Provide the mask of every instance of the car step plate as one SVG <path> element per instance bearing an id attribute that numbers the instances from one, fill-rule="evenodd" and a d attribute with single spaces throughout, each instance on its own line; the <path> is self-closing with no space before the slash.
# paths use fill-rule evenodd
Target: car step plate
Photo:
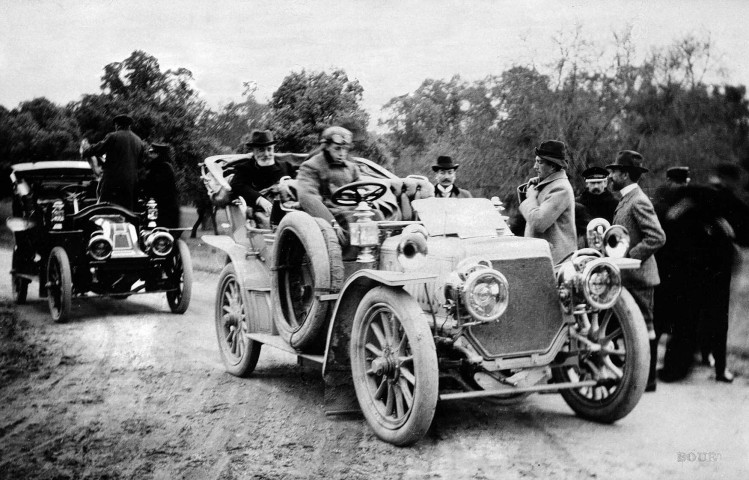
<path id="1" fill-rule="evenodd" d="M 262 333 L 251 333 L 246 336 L 251 339 L 260 343 L 276 348 L 321 365 L 324 363 L 324 355 L 316 355 L 301 353 L 292 347 L 278 335 L 274 335 Z"/>

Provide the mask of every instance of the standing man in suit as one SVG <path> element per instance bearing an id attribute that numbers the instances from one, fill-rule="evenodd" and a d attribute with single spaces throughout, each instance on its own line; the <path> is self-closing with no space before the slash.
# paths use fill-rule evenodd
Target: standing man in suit
<path id="1" fill-rule="evenodd" d="M 650 370 L 646 391 L 655 391 L 656 385 L 657 340 L 653 322 L 654 288 L 660 283 L 657 264 L 653 254 L 665 244 L 666 237 L 650 200 L 637 183 L 643 173 L 649 170 L 642 167 L 643 157 L 637 151 L 623 150 L 618 153 L 615 162 L 606 166 L 613 190 L 619 192 L 622 196 L 614 216 L 614 224 L 622 225 L 628 230 L 630 237 L 630 249 L 627 256 L 642 261 L 639 270 L 622 270 L 622 280 L 638 305 L 644 317 L 649 334 L 651 355 Z"/>
<path id="2" fill-rule="evenodd" d="M 131 131 L 133 120 L 130 116 L 123 114 L 116 116 L 113 120 L 115 131 L 106 135 L 102 141 L 90 146 L 85 138 L 81 144 L 81 158 L 95 157 L 91 161 L 94 172 L 102 172 L 99 189 L 100 194 L 99 201 L 117 204 L 130 210 L 134 209 L 138 166 L 144 159 L 146 152 L 146 145 L 136 134 Z M 96 158 L 106 154 L 106 158 L 102 167 Z"/>
<path id="3" fill-rule="evenodd" d="M 439 156 L 437 160 L 436 164 L 432 165 L 432 169 L 435 173 L 435 197 L 454 198 L 472 198 L 472 194 L 468 190 L 458 188 L 455 184 L 456 174 L 459 164 L 453 163 L 451 156 Z"/>
<path id="4" fill-rule="evenodd" d="M 178 228 L 180 223 L 180 205 L 175 172 L 171 162 L 170 148 L 168 144 L 153 143 L 148 152 L 147 172 L 141 186 L 142 191 L 146 201 L 152 197 L 157 203 L 158 213 L 157 222 L 158 226 L 169 228 Z"/>
<path id="5" fill-rule="evenodd" d="M 549 242 L 553 261 L 555 265 L 577 249 L 577 239 L 575 227 L 575 208 L 574 193 L 566 173 L 567 163 L 565 155 L 566 146 L 562 141 L 548 140 L 535 149 L 535 159 L 534 170 L 538 176 L 529 180 L 524 199 L 518 208 L 526 221 L 524 236 L 544 239 Z"/>
<path id="6" fill-rule="evenodd" d="M 581 249 L 586 246 L 587 230 L 587 226 L 590 221 L 596 218 L 603 218 L 612 224 L 618 200 L 608 189 L 608 171 L 604 168 L 597 166 L 592 166 L 583 171 L 582 175 L 585 180 L 585 190 L 576 198 L 575 211 L 576 230 L 578 237 L 578 245 Z"/>
<path id="7" fill-rule="evenodd" d="M 687 377 L 692 367 L 694 354 L 698 345 L 703 348 L 703 359 L 711 350 L 714 357 L 715 379 L 720 382 L 733 382 L 733 375 L 726 367 L 726 347 L 729 311 L 730 283 L 735 260 L 735 243 L 744 246 L 749 245 L 749 207 L 734 194 L 740 179 L 740 168 L 734 164 L 721 164 L 716 167 L 709 177 L 709 185 L 691 185 L 681 188 L 667 214 L 668 223 L 681 229 L 684 246 L 681 255 L 686 273 L 681 275 L 682 280 L 681 311 L 668 344 L 663 369 L 658 377 L 665 381 L 675 381 Z"/>
<path id="8" fill-rule="evenodd" d="M 668 240 L 664 246 L 655 253 L 661 284 L 655 289 L 654 306 L 654 325 L 657 339 L 664 333 L 671 334 L 675 331 L 682 331 L 690 322 L 689 317 L 694 316 L 695 311 L 692 305 L 695 292 L 692 289 L 695 282 L 686 279 L 695 279 L 694 262 L 688 261 L 694 254 L 694 234 L 684 222 L 673 222 L 667 216 L 677 197 L 690 180 L 688 166 L 673 166 L 666 171 L 666 182 L 657 188 L 653 198 L 654 208 Z"/>

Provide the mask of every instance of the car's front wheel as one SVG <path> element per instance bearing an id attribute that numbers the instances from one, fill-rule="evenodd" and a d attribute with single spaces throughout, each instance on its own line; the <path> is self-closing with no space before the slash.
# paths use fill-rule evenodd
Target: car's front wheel
<path id="1" fill-rule="evenodd" d="M 619 299 L 611 309 L 597 312 L 599 328 L 591 331 L 587 337 L 595 347 L 580 348 L 577 366 L 557 368 L 552 371 L 554 380 L 558 382 L 571 382 L 589 380 L 596 380 L 598 385 L 573 389 L 561 390 L 561 394 L 568 405 L 581 417 L 603 423 L 612 423 L 630 413 L 639 401 L 646 386 L 649 367 L 650 354 L 646 327 L 640 310 L 629 292 L 624 289 Z"/>
<path id="2" fill-rule="evenodd" d="M 353 380 L 359 404 L 366 419 L 377 436 L 384 441 L 400 446 L 410 445 L 417 441 L 425 434 L 432 422 L 438 397 L 438 368 L 436 352 L 431 332 L 426 322 L 422 320 L 422 312 L 415 300 L 402 290 L 385 287 L 375 287 L 364 296 L 357 309 L 353 323 L 350 345 L 350 354 Z"/>
<path id="3" fill-rule="evenodd" d="M 250 375 L 255 368 L 258 360 L 262 344 L 248 338 L 247 334 L 251 332 L 248 315 L 257 309 L 248 309 L 233 264 L 229 263 L 224 268 L 220 274 L 215 304 L 215 324 L 220 353 L 227 372 L 238 377 L 245 377 Z"/>
<path id="4" fill-rule="evenodd" d="M 176 289 L 166 292 L 166 296 L 170 309 L 173 313 L 184 314 L 187 310 L 190 303 L 193 278 L 193 272 L 190 252 L 188 247 L 183 240 L 179 239 L 175 242 L 177 247 L 169 260 L 168 269 L 168 273 L 176 285 Z"/>
<path id="5" fill-rule="evenodd" d="M 69 258 L 66 252 L 63 248 L 58 246 L 53 248 L 50 254 L 47 266 L 47 284 L 46 282 L 48 304 L 53 321 L 58 322 L 65 322 L 69 317 L 72 304 L 72 276 Z"/>

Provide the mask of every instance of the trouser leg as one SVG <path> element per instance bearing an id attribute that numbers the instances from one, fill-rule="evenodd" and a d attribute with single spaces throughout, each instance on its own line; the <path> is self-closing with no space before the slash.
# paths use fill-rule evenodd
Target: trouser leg
<path id="1" fill-rule="evenodd" d="M 654 329 L 653 324 L 653 313 L 654 291 L 653 287 L 643 288 L 636 288 L 628 287 L 628 289 L 640 309 L 649 331 Z M 648 386 L 654 386 L 656 381 L 655 368 L 656 370 L 658 337 L 656 333 L 656 338 L 650 341 L 650 362 L 649 369 Z"/>
<path id="2" fill-rule="evenodd" d="M 716 375 L 723 375 L 726 368 L 726 358 L 728 323 L 728 319 L 730 300 L 730 290 L 731 272 L 729 270 L 720 272 L 713 278 L 712 287 L 710 292 L 708 308 L 702 322 L 708 322 L 710 334 L 712 351 L 715 361 L 714 369 L 715 368 Z"/>

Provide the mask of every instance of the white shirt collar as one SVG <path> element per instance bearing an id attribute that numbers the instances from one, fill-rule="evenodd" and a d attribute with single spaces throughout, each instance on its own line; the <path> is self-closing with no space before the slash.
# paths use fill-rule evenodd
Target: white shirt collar
<path id="1" fill-rule="evenodd" d="M 445 195 L 449 194 L 452 190 L 454 186 L 452 183 L 448 188 L 442 187 L 442 185 L 441 184 L 437 184 L 437 189 L 438 189 Z"/>
<path id="2" fill-rule="evenodd" d="M 638 183 L 633 183 L 625 187 L 620 190 L 622 197 L 626 196 L 627 194 L 633 191 L 638 187 Z"/>

